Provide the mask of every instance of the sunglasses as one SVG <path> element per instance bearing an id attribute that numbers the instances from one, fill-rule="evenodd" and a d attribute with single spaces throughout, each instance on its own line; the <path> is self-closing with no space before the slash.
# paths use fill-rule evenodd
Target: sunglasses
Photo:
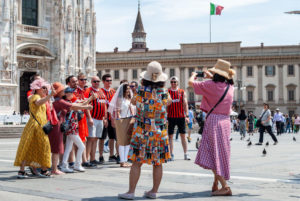
<path id="1" fill-rule="evenodd" d="M 93 81 L 93 83 L 100 83 L 100 81 Z"/>
<path id="2" fill-rule="evenodd" d="M 87 79 L 78 79 L 81 81 L 87 81 Z"/>
<path id="3" fill-rule="evenodd" d="M 177 81 L 171 81 L 171 83 L 177 83 Z"/>
<path id="4" fill-rule="evenodd" d="M 47 87 L 43 86 L 42 89 L 47 90 Z"/>
<path id="5" fill-rule="evenodd" d="M 112 80 L 104 80 L 107 82 L 112 82 Z"/>
<path id="6" fill-rule="evenodd" d="M 130 85 L 130 88 L 135 88 L 135 86 L 134 85 Z"/>

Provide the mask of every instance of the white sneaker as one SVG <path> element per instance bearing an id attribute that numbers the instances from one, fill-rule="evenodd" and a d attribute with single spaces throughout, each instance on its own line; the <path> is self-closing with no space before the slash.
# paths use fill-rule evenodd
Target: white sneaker
<path id="1" fill-rule="evenodd" d="M 185 154 L 184 156 L 184 160 L 191 160 L 191 158 L 187 155 L 189 154 Z"/>
<path id="2" fill-rule="evenodd" d="M 74 170 L 69 168 L 70 167 L 65 167 L 61 166 L 61 171 L 65 173 L 74 173 Z"/>
<path id="3" fill-rule="evenodd" d="M 125 193 L 123 194 L 118 194 L 118 198 L 128 200 L 134 200 L 134 193 L 129 194 L 131 193 Z"/>
<path id="4" fill-rule="evenodd" d="M 74 168 L 74 170 L 81 172 L 85 172 L 85 169 L 80 165 L 75 165 Z"/>

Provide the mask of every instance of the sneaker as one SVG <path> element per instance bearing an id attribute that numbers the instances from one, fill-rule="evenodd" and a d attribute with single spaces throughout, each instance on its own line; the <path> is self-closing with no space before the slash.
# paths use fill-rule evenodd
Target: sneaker
<path id="1" fill-rule="evenodd" d="M 104 149 L 104 153 L 108 153 L 109 151 L 109 146 L 106 146 L 105 144 Z"/>
<path id="2" fill-rule="evenodd" d="M 69 164 L 69 168 L 72 168 L 73 170 L 74 166 L 75 163 L 74 162 L 70 162 Z"/>
<path id="3" fill-rule="evenodd" d="M 118 154 L 116 158 L 117 158 L 117 159 L 116 163 L 119 164 L 120 164 L 120 156 Z"/>
<path id="4" fill-rule="evenodd" d="M 278 143 L 278 141 L 276 141 L 276 143 L 275 141 L 273 145 L 277 145 Z"/>
<path id="5" fill-rule="evenodd" d="M 81 166 L 89 168 L 91 167 L 93 167 L 97 166 L 88 162 L 85 162 L 81 164 L 83 165 Z"/>
<path id="6" fill-rule="evenodd" d="M 122 194 L 118 194 L 118 198 L 128 200 L 134 200 L 134 193 L 126 193 Z"/>
<path id="7" fill-rule="evenodd" d="M 90 162 L 92 164 L 96 166 L 100 163 L 96 160 L 94 160 Z"/>
<path id="8" fill-rule="evenodd" d="M 184 160 L 191 160 L 191 158 L 187 155 L 189 154 L 184 154 Z"/>
<path id="9" fill-rule="evenodd" d="M 85 172 L 85 169 L 80 165 L 75 165 L 74 168 L 74 170 L 81 172 Z"/>
<path id="10" fill-rule="evenodd" d="M 255 145 L 262 145 L 262 143 L 258 142 L 260 143 L 256 143 Z"/>
<path id="11" fill-rule="evenodd" d="M 105 161 L 103 156 L 100 156 L 99 159 L 99 164 L 104 164 Z"/>
<path id="12" fill-rule="evenodd" d="M 114 156 L 110 156 L 109 158 L 109 162 L 117 162 L 117 157 L 113 155 Z"/>
<path id="13" fill-rule="evenodd" d="M 171 159 L 169 160 L 174 161 L 174 154 L 171 154 Z"/>
<path id="14" fill-rule="evenodd" d="M 74 170 L 68 167 L 61 167 L 61 171 L 65 173 L 74 173 Z"/>
<path id="15" fill-rule="evenodd" d="M 146 192 L 148 191 L 144 192 L 144 197 L 151 199 L 156 199 L 157 198 L 156 193 Z"/>

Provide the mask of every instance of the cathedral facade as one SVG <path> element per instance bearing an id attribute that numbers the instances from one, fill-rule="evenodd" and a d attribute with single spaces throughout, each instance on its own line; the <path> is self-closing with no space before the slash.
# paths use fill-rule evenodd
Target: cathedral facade
<path id="1" fill-rule="evenodd" d="M 28 103 L 26 99 L 26 93 L 29 89 L 30 77 L 35 74 L 40 75 L 49 82 L 61 81 L 63 84 L 66 76 L 83 72 L 89 77 L 96 74 L 95 63 L 95 58 L 96 14 L 94 11 L 94 0 L 0 0 L 0 104 L 0 114 L 10 114 L 14 111 L 22 113 L 24 110 L 28 110 Z"/>

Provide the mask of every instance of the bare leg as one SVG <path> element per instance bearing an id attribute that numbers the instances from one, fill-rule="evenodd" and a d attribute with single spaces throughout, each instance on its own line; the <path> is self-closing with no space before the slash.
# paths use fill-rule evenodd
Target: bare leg
<path id="1" fill-rule="evenodd" d="M 109 146 L 110 152 L 110 156 L 113 156 L 114 154 L 114 148 L 115 140 L 113 139 L 109 139 Z"/>
<path id="2" fill-rule="evenodd" d="M 130 194 L 135 192 L 136 186 L 140 177 L 141 169 L 142 164 L 137 162 L 134 162 L 131 167 L 130 173 L 129 184 L 129 191 L 126 193 L 130 193 Z"/>
<path id="3" fill-rule="evenodd" d="M 83 163 L 87 162 L 86 152 L 86 148 L 85 148 L 83 152 L 82 159 Z M 83 142 L 85 147 L 86 147 L 86 143 L 87 142 Z"/>
<path id="4" fill-rule="evenodd" d="M 52 153 L 52 172 L 56 172 L 57 171 L 57 167 L 59 159 L 59 154 L 55 153 Z"/>
<path id="5" fill-rule="evenodd" d="M 97 147 L 97 142 L 98 138 L 92 138 L 92 142 L 91 155 L 90 153 L 91 157 L 90 155 L 90 161 L 94 161 L 95 160 L 95 156 Z"/>
<path id="6" fill-rule="evenodd" d="M 185 155 L 187 152 L 187 143 L 185 138 L 185 134 L 180 134 L 181 140 L 182 145 L 184 153 Z"/>
<path id="7" fill-rule="evenodd" d="M 157 193 L 158 189 L 160 185 L 163 173 L 163 170 L 162 165 L 157 165 L 159 166 L 153 166 L 153 188 L 148 192 L 153 193 Z"/>
<path id="8" fill-rule="evenodd" d="M 20 168 L 20 171 L 24 172 L 25 170 L 25 165 L 26 161 L 22 161 Z"/>
<path id="9" fill-rule="evenodd" d="M 86 159 L 89 160 L 90 158 L 91 151 L 92 145 L 92 138 L 87 138 L 87 140 L 86 145 L 87 143 L 86 150 Z"/>
<path id="10" fill-rule="evenodd" d="M 99 156 L 102 157 L 103 157 L 104 147 L 104 142 L 105 140 L 104 139 L 100 139 L 99 142 Z"/>
<path id="11" fill-rule="evenodd" d="M 170 150 L 170 154 L 173 154 L 173 134 L 171 135 L 169 135 L 169 140 Z"/>

